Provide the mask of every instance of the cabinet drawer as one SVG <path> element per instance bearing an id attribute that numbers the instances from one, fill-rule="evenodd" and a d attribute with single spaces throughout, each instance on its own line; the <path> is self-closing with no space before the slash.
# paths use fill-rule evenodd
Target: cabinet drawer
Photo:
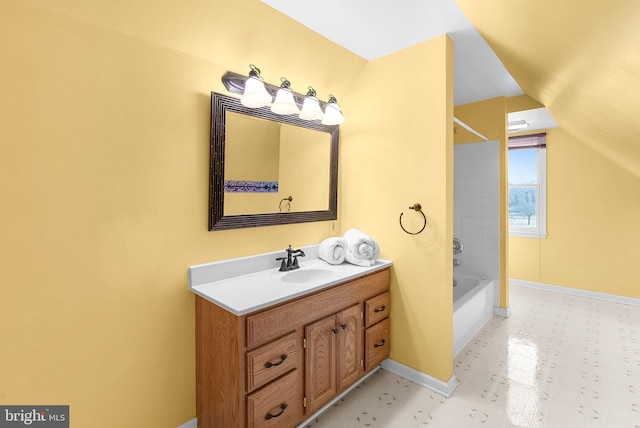
<path id="1" fill-rule="evenodd" d="M 390 348 L 390 322 L 388 318 L 381 322 L 367 329 L 365 335 L 365 371 L 369 371 L 389 356 Z"/>
<path id="2" fill-rule="evenodd" d="M 270 381 L 295 368 L 298 368 L 300 341 L 295 332 L 282 338 L 269 343 L 246 354 L 247 380 L 247 389 L 250 392 L 264 385 Z"/>
<path id="3" fill-rule="evenodd" d="M 388 291 L 370 299 L 365 302 L 365 326 L 369 327 L 383 319 L 388 317 L 390 309 L 390 295 Z"/>
<path id="4" fill-rule="evenodd" d="M 247 398 L 247 424 L 248 428 L 272 428 L 293 427 L 302 419 L 303 408 L 302 403 L 303 397 L 301 386 L 300 370 L 294 370 L 283 377 L 275 381 L 261 389 L 251 394 Z"/>
<path id="5" fill-rule="evenodd" d="M 246 345 L 248 349 L 252 349 L 284 335 L 297 326 L 302 326 L 341 310 L 352 305 L 366 300 L 389 290 L 389 282 L 390 270 L 388 268 L 360 278 L 279 305 L 254 314 L 248 315 L 246 319 Z"/>

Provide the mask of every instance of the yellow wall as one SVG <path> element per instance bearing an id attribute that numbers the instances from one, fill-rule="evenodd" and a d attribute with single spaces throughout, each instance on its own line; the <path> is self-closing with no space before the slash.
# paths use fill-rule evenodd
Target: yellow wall
<path id="1" fill-rule="evenodd" d="M 455 116 L 464 123 L 491 140 L 499 141 L 500 163 L 500 286 L 500 307 L 505 308 L 509 307 L 509 290 L 508 286 L 509 270 L 509 247 L 507 218 L 508 210 L 508 184 L 507 175 L 508 165 L 506 124 L 507 120 L 507 97 L 498 97 L 493 99 L 462 105 L 455 106 Z M 456 133 L 455 143 L 460 144 L 480 141 L 478 137 L 467 131 Z"/>
<path id="2" fill-rule="evenodd" d="M 280 125 L 276 123 L 258 119 L 239 113 L 227 111 L 225 115 L 224 180 L 243 181 L 262 181 L 279 182 Z M 224 192 L 224 216 L 236 215 L 278 212 L 281 195 L 276 192 Z"/>
<path id="3" fill-rule="evenodd" d="M 210 91 L 225 92 L 219 78 L 228 70 L 246 72 L 250 62 L 260 67 L 266 80 L 273 83 L 285 75 L 298 93 L 311 83 L 324 100 L 329 92 L 336 94 L 348 119 L 342 130 L 340 169 L 340 233 L 351 227 L 359 227 L 380 240 L 382 256 L 393 260 L 393 359 L 445 381 L 452 375 L 452 264 L 453 60 L 452 42 L 445 36 L 369 63 L 255 0 L 224 2 L 193 0 L 188 7 L 169 0 L 136 2 L 125 0 L 30 0 L 5 2 L 0 17 L 0 93 L 4 94 L 0 110 L 0 216 L 0 277 L 3 285 L 0 298 L 0 401 L 4 404 L 70 404 L 73 426 L 112 427 L 115 418 L 104 409 L 116 411 L 118 427 L 176 427 L 195 416 L 194 296 L 187 290 L 187 269 L 189 265 L 321 242 L 330 233 L 326 222 L 212 232 L 207 231 L 210 107 Z M 430 221 L 427 230 L 418 236 L 407 235 L 398 227 L 398 216 L 404 210 L 407 228 L 420 227 L 420 217 L 406 207 L 420 201 Z M 417 89 L 414 80 L 397 80 L 397 70 L 414 69 L 417 62 L 427 77 Z M 384 90 L 392 80 L 398 92 Z"/>
<path id="4" fill-rule="evenodd" d="M 640 273 L 637 244 L 640 240 L 640 223 L 637 216 L 640 211 L 640 179 L 607 159 L 562 129 L 547 130 L 547 239 L 510 238 L 510 272 L 512 278 L 636 298 L 640 298 L 640 291 L 637 286 Z"/>
<path id="5" fill-rule="evenodd" d="M 340 159 L 340 204 L 342 230 L 357 227 L 376 238 L 380 244 L 382 257 L 393 259 L 391 324 L 392 332 L 391 359 L 445 381 L 453 375 L 452 358 L 452 290 L 453 188 L 453 92 L 452 41 L 445 36 L 438 38 L 370 62 L 349 92 L 347 101 L 367 100 L 356 109 L 347 109 L 349 117 L 343 129 Z M 404 212 L 403 223 L 408 230 L 420 230 L 422 217 L 407 208 L 416 202 L 420 203 L 428 219 L 428 227 L 423 233 L 414 236 L 404 233 L 398 223 L 399 214 Z M 398 79 L 400 71 L 420 69 L 421 79 Z"/>
<path id="6" fill-rule="evenodd" d="M 328 210 L 329 204 L 331 146 L 331 136 L 327 133 L 314 131 L 291 126 L 282 128 L 280 146 L 280 184 L 278 197 L 283 198 L 290 196 L 294 199 L 290 203 L 290 211 L 313 211 Z"/>
<path id="7" fill-rule="evenodd" d="M 225 2 L 195 0 L 186 5 L 171 1 L 32 1 L 3 1 L 0 16 L 0 94 L 0 238 L 0 404 L 70 404 L 73 427 L 176 427 L 195 416 L 194 296 L 187 288 L 187 266 L 195 264 L 320 242 L 329 235 L 327 222 L 213 232 L 207 231 L 210 106 L 210 91 L 225 92 L 220 79 L 226 70 L 246 72 L 251 61 L 262 68 L 265 79 L 273 83 L 285 74 L 297 89 L 313 83 L 323 100 L 330 91 L 340 98 L 366 62 L 295 23 L 256 0 Z M 358 111 L 344 100 L 345 111 Z M 236 19 L 243 12 L 250 22 Z"/>

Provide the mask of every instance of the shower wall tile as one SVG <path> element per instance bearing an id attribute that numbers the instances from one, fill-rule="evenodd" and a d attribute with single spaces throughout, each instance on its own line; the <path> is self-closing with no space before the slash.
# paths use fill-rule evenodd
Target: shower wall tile
<path id="1" fill-rule="evenodd" d="M 499 196 L 500 192 L 499 183 L 499 146 L 497 141 L 486 142 L 458 145 L 454 146 L 454 235 L 462 240 L 464 244 L 464 252 L 454 257 L 461 261 L 461 266 L 454 268 L 458 271 L 481 273 L 499 281 Z"/>

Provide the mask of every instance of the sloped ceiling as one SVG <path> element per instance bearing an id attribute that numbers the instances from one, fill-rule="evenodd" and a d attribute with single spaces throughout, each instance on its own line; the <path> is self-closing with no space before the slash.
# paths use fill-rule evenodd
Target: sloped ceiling
<path id="1" fill-rule="evenodd" d="M 545 106 L 560 126 L 606 157 L 640 178 L 640 3 L 636 0 L 590 1 L 568 0 L 482 0 L 456 0 L 463 12 L 492 48 L 524 92 Z"/>
<path id="2" fill-rule="evenodd" d="M 369 61 L 373 60 L 445 34 L 454 41 L 454 105 L 470 103 L 499 96 L 517 96 L 523 93 L 495 54 L 464 15 L 454 0 L 396 0 L 392 2 L 383 0 L 260 0 L 328 39 Z M 421 70 L 405 70 L 405 74 L 418 77 Z"/>

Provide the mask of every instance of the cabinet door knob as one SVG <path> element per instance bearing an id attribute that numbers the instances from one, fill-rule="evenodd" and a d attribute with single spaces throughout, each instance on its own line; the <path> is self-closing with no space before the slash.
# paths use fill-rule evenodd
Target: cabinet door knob
<path id="1" fill-rule="evenodd" d="M 281 411 L 276 414 L 267 413 L 266 417 L 265 415 L 265 420 L 270 420 L 270 419 L 278 417 L 282 415 L 287 407 L 287 405 L 288 404 L 284 403 L 280 406 Z"/>
<path id="2" fill-rule="evenodd" d="M 376 348 L 381 347 L 385 345 L 386 341 L 385 339 L 382 339 L 380 344 L 374 344 L 375 349 Z"/>
<path id="3" fill-rule="evenodd" d="M 340 325 L 343 330 L 346 330 L 347 326 L 347 324 L 343 323 Z"/>
<path id="4" fill-rule="evenodd" d="M 265 368 L 270 368 L 272 367 L 281 365 L 286 359 L 288 357 L 287 354 L 283 354 L 280 356 L 281 360 L 276 363 L 273 363 L 269 362 L 265 363 Z"/>
<path id="5" fill-rule="evenodd" d="M 338 334 L 339 330 L 336 328 L 335 328 L 331 330 L 334 334 Z"/>
<path id="6" fill-rule="evenodd" d="M 374 309 L 374 312 L 378 313 L 379 312 L 383 312 L 386 308 L 386 306 L 384 305 L 382 306 Z"/>

